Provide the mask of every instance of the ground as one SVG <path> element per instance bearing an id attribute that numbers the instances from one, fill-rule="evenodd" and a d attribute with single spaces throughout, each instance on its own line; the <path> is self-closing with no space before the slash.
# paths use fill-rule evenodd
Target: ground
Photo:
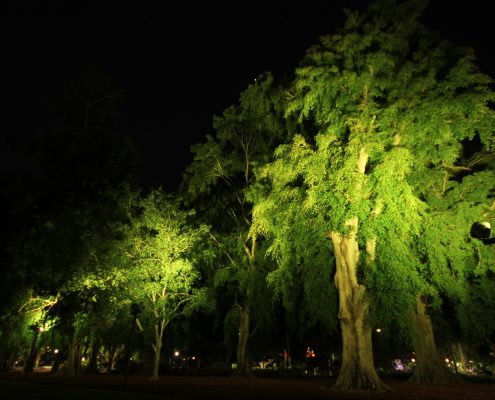
<path id="1" fill-rule="evenodd" d="M 411 383 L 398 379 L 386 378 L 385 381 L 394 391 L 379 394 L 343 393 L 332 390 L 335 379 L 327 377 L 311 377 L 286 379 L 264 378 L 247 379 L 222 377 L 163 376 L 157 381 L 150 381 L 146 377 L 129 376 L 127 388 L 123 387 L 123 375 L 99 375 L 95 376 L 81 375 L 76 378 L 56 378 L 47 373 L 29 374 L 26 380 L 20 372 L 16 374 L 0 374 L 0 389 L 2 399 L 13 399 L 68 398 L 72 400 L 86 398 L 112 400 L 155 398 L 160 399 L 219 400 L 262 400 L 280 400 L 284 399 L 303 400 L 331 399 L 336 400 L 368 399 L 385 400 L 484 400 L 495 399 L 495 383 L 476 383 L 466 382 L 450 385 L 427 385 Z"/>

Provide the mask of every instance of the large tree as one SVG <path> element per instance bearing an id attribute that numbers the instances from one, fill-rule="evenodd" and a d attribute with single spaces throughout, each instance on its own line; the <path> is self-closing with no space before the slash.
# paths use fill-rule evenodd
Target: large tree
<path id="1" fill-rule="evenodd" d="M 450 324 L 455 327 L 460 325 L 466 339 L 474 346 L 487 339 L 493 334 L 493 323 L 487 316 L 487 307 L 494 295 L 492 274 L 495 254 L 479 240 L 469 238 L 469 229 L 474 221 L 484 220 L 493 222 L 495 192 L 492 184 L 495 180 L 493 165 L 493 152 L 487 150 L 490 141 L 481 142 L 477 136 L 472 140 L 464 143 L 463 157 L 458 159 L 455 164 L 441 168 L 432 169 L 429 177 L 422 176 L 419 191 L 427 203 L 429 211 L 424 220 L 424 231 L 417 243 L 417 250 L 422 258 L 422 274 L 425 286 L 423 302 L 419 303 L 416 313 L 416 319 L 423 313 L 438 315 L 443 308 L 450 312 Z M 415 350 L 418 354 L 418 363 L 412 380 L 433 382 L 450 380 L 444 370 L 444 362 L 437 357 L 436 361 L 424 359 L 424 351 L 432 353 L 428 348 L 428 342 L 420 338 Z M 451 340 L 462 339 L 462 335 L 450 333 Z M 431 327 L 420 321 L 420 325 L 431 332 Z M 435 340 L 430 333 L 430 341 Z"/>
<path id="2" fill-rule="evenodd" d="M 258 326 L 262 319 L 262 308 L 268 309 L 265 277 L 270 266 L 264 256 L 263 245 L 254 238 L 250 238 L 248 234 L 252 222 L 251 217 L 252 200 L 249 196 L 251 188 L 258 184 L 253 173 L 254 168 L 267 162 L 270 158 L 274 148 L 288 138 L 282 116 L 285 100 L 282 90 L 276 84 L 270 73 L 257 78 L 240 96 L 239 103 L 227 108 L 222 115 L 214 118 L 215 135 L 207 137 L 206 142 L 192 146 L 195 156 L 192 164 L 188 167 L 184 184 L 189 198 L 198 210 L 198 216 L 212 226 L 211 243 L 216 252 L 219 266 L 214 272 L 214 282 L 220 293 L 229 292 L 231 304 L 235 304 L 225 321 L 238 320 L 238 325 L 235 336 L 238 337 L 236 367 L 235 374 L 239 376 L 251 376 L 250 359 L 248 347 L 249 338 L 253 333 L 253 320 Z"/>
<path id="3" fill-rule="evenodd" d="M 374 368 L 371 335 L 373 323 L 378 319 L 372 304 L 382 303 L 383 319 L 403 321 L 403 314 L 416 315 L 416 336 L 426 340 L 431 348 L 421 354 L 432 362 L 438 358 L 430 329 L 421 329 L 421 323 L 431 327 L 430 317 L 424 309 L 425 280 L 422 255 L 415 244 L 426 223 L 432 219 L 422 187 L 454 165 L 462 155 L 462 141 L 473 138 L 476 132 L 487 146 L 493 144 L 494 113 L 488 107 L 494 96 L 489 87 L 491 79 L 476 70 L 472 50 L 456 47 L 432 33 L 417 20 L 425 6 L 425 1 L 377 1 L 363 14 L 349 12 L 345 26 L 338 34 L 321 38 L 320 44 L 310 48 L 297 70 L 290 103 L 285 115 L 298 117 L 301 125 L 300 133 L 291 144 L 277 149 L 277 161 L 260 171 L 260 176 L 270 180 L 273 188 L 264 201 L 256 205 L 255 214 L 258 224 L 253 233 L 269 234 L 274 237 L 273 251 L 282 259 L 294 248 L 293 242 L 316 235 L 319 243 L 326 237 L 335 257 L 335 282 L 339 295 L 339 316 L 343 338 L 342 364 L 335 388 L 346 390 L 386 390 Z"/>

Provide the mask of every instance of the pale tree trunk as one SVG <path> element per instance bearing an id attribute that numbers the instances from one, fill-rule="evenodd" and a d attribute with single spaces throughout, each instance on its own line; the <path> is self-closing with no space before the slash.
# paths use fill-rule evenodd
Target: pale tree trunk
<path id="1" fill-rule="evenodd" d="M 155 342 L 152 347 L 153 347 L 154 354 L 153 367 L 151 379 L 154 380 L 159 380 L 159 371 L 162 343 L 163 336 L 165 325 L 165 321 L 160 320 L 154 325 L 155 335 Z"/>
<path id="2" fill-rule="evenodd" d="M 335 282 L 339 295 L 339 317 L 341 325 L 343 343 L 341 368 L 334 388 L 338 390 L 351 391 L 384 391 L 389 389 L 382 381 L 377 374 L 374 366 L 371 334 L 372 330 L 368 320 L 369 301 L 366 295 L 366 287 L 358 282 L 357 275 L 357 269 L 360 253 L 357 240 L 358 218 L 354 216 L 345 223 L 350 233 L 344 234 L 337 232 L 332 232 L 328 235 L 332 240 L 336 262 Z M 368 258 L 374 258 L 375 244 L 374 240 L 367 244 Z"/>
<path id="3" fill-rule="evenodd" d="M 410 382 L 427 383 L 452 383 L 458 381 L 458 377 L 448 369 L 438 353 L 434 337 L 432 323 L 431 319 L 428 313 L 424 298 L 421 295 L 417 300 L 417 304 L 416 309 L 413 315 L 416 330 L 413 341 L 416 355 L 416 365 L 412 376 Z"/>
<path id="4" fill-rule="evenodd" d="M 38 368 L 41 360 L 42 351 L 38 350 L 35 355 L 33 364 L 33 368 Z"/>
<path id="5" fill-rule="evenodd" d="M 456 364 L 456 372 L 458 372 L 457 363 L 458 363 L 461 370 L 461 372 L 465 372 L 467 368 L 466 365 L 466 360 L 465 355 L 460 342 L 457 342 L 450 345 L 450 346 L 454 360 L 453 360 Z"/>

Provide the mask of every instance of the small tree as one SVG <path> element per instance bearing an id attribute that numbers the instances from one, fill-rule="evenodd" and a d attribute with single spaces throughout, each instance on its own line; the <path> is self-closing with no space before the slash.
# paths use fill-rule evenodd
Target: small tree
<path id="1" fill-rule="evenodd" d="M 204 238 L 207 231 L 206 227 L 193 228 L 188 221 L 194 213 L 180 210 L 177 200 L 159 190 L 154 190 L 146 197 L 138 200 L 137 208 L 131 216 L 131 225 L 126 235 L 126 252 L 130 261 L 128 267 L 120 270 L 131 298 L 141 306 L 145 330 L 144 334 L 151 343 L 154 355 L 152 379 L 158 378 L 164 331 L 171 320 L 183 312 L 186 305 L 200 304 L 205 302 L 204 292 L 194 287 L 199 278 L 199 274 L 195 268 L 195 245 Z"/>

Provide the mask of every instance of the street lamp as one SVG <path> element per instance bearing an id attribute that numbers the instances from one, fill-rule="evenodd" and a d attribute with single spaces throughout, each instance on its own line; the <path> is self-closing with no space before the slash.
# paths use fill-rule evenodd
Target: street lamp
<path id="1" fill-rule="evenodd" d="M 132 322 L 126 354 L 126 364 L 124 378 L 124 386 L 127 386 L 128 375 L 129 371 L 130 359 L 132 352 L 132 348 L 135 328 L 137 317 L 141 310 L 137 303 L 131 303 L 131 310 Z"/>
<path id="2" fill-rule="evenodd" d="M 477 222 L 473 223 L 470 230 L 470 234 L 473 238 L 481 240 L 485 245 L 495 244 L 495 237 L 489 238 L 491 231 L 491 226 L 489 222 L 485 221 L 481 222 Z"/>

